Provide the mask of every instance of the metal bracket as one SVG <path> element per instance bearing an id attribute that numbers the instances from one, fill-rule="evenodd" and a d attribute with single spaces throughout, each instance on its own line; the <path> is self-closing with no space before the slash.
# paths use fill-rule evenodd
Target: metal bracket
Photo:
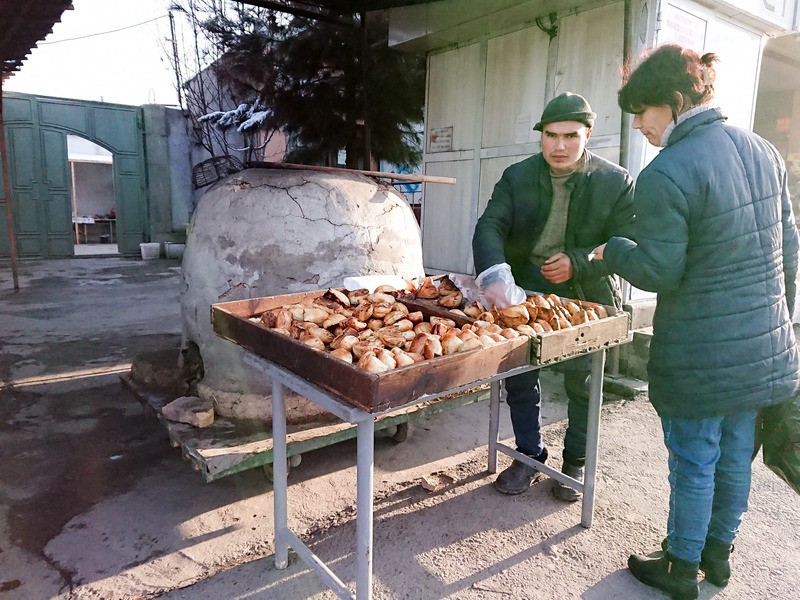
<path id="1" fill-rule="evenodd" d="M 556 12 L 551 12 L 547 17 L 549 21 L 549 26 L 545 26 L 543 17 L 539 17 L 534 20 L 539 29 L 548 34 L 550 39 L 551 40 L 558 35 L 558 16 Z"/>

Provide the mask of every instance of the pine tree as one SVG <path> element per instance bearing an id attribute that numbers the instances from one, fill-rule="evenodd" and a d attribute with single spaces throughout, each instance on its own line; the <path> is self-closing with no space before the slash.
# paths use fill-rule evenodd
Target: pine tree
<path id="1" fill-rule="evenodd" d="M 202 117 L 222 128 L 236 127 L 240 133 L 281 130 L 290 140 L 286 161 L 307 164 L 336 165 L 339 150 L 346 149 L 348 167 L 373 168 L 371 163 L 383 160 L 399 165 L 417 166 L 421 158 L 419 135 L 415 131 L 423 116 L 425 73 L 425 56 L 404 53 L 388 48 L 388 15 L 384 10 L 367 13 L 364 23 L 361 16 L 354 15 L 350 26 L 284 15 L 269 10 L 240 6 L 234 11 L 223 12 L 215 1 L 200 24 L 220 54 L 213 66 L 214 75 L 238 96 L 246 99 L 236 110 L 215 112 Z M 368 144 L 370 160 L 366 160 Z"/>

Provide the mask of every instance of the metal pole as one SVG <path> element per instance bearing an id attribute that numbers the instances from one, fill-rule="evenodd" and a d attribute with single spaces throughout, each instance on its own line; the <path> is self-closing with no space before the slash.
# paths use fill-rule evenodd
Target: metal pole
<path id="1" fill-rule="evenodd" d="M 10 261 L 13 281 L 13 289 L 14 293 L 19 293 L 19 285 L 17 269 L 17 262 L 16 247 L 13 217 L 11 187 L 9 175 L 5 130 L 5 124 L 3 114 L 2 83 L 2 78 L 0 78 L 0 139 L 0 161 L 2 164 L 2 175 L 5 199 Z"/>
<path id="2" fill-rule="evenodd" d="M 623 36 L 623 64 L 626 68 L 630 68 L 630 62 L 633 57 L 633 50 L 635 47 L 635 42 L 632 37 L 635 36 L 634 17 L 634 0 L 625 0 L 624 5 Z M 628 114 L 620 110 L 621 116 L 620 143 L 619 164 L 626 168 L 629 166 L 629 150 L 632 120 Z M 622 297 L 625 301 L 629 298 Z"/>
<path id="3" fill-rule="evenodd" d="M 500 380 L 492 381 L 490 385 L 490 404 L 489 427 L 488 454 L 488 471 L 491 473 L 497 473 L 497 449 L 499 425 L 500 386 Z"/>
<path id="4" fill-rule="evenodd" d="M 636 34 L 634 22 L 634 0 L 625 0 L 624 5 L 623 38 L 623 65 L 629 69 L 636 43 L 634 38 Z M 620 126 L 620 141 L 619 164 L 629 170 L 631 148 L 632 116 L 620 110 L 621 117 Z M 623 304 L 629 301 L 631 296 L 631 287 L 626 280 L 619 278 Z M 612 374 L 618 374 L 618 365 L 619 347 L 615 347 L 616 355 L 611 357 L 612 369 Z"/>
<path id="5" fill-rule="evenodd" d="M 78 217 L 76 199 L 77 197 L 76 180 L 74 165 L 74 161 L 69 161 L 71 180 L 72 202 L 72 211 L 73 217 Z M 75 244 L 80 245 L 80 224 L 76 222 L 74 223 L 75 239 Z"/>
<path id="6" fill-rule="evenodd" d="M 369 108 L 368 95 L 368 56 L 369 50 L 367 25 L 365 12 L 360 12 L 362 38 L 361 55 L 363 98 L 363 104 L 362 108 L 363 112 L 364 132 L 364 169 L 368 170 L 372 169 L 371 144 L 370 121 L 368 117 Z"/>
<path id="7" fill-rule="evenodd" d="M 356 526 L 357 530 L 356 553 L 356 597 L 360 600 L 370 600 L 372 596 L 373 516 L 373 480 L 374 458 L 374 416 L 359 422 L 357 426 L 357 509 Z"/>
<path id="8" fill-rule="evenodd" d="M 173 11 L 170 9 L 168 13 L 170 27 L 173 58 L 175 68 L 176 80 L 176 90 L 178 98 L 178 102 L 181 109 L 184 109 L 182 89 L 182 77 L 176 37 L 175 31 Z"/>
<path id="9" fill-rule="evenodd" d="M 284 385 L 275 377 L 272 383 L 272 425 L 273 447 L 273 474 L 275 561 L 276 569 L 284 569 L 288 567 L 288 559 L 289 539 L 288 534 L 287 485 L 288 470 L 287 465 L 287 442 L 286 419 L 284 397 Z"/>
<path id="10" fill-rule="evenodd" d="M 599 449 L 599 436 L 605 356 L 605 348 L 591 354 L 591 376 L 589 406 L 587 424 L 586 458 L 584 478 L 581 525 L 586 528 L 591 527 L 593 518 L 597 460 Z"/>

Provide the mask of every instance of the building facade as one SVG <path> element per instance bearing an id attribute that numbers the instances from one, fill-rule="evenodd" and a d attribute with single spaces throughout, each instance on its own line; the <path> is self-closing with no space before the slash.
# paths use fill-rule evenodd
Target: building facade
<path id="1" fill-rule="evenodd" d="M 540 150 L 539 134 L 532 129 L 548 100 L 566 90 L 586 95 L 598 116 L 589 146 L 593 152 L 627 167 L 635 177 L 656 152 L 641 135 L 631 130 L 629 117 L 622 114 L 615 101 L 624 62 L 647 48 L 674 40 L 702 52 L 713 51 L 723 58 L 718 67 L 717 100 L 733 123 L 751 129 L 755 121 L 763 54 L 769 38 L 797 31 L 800 0 L 735 0 L 723 1 L 665 0 L 584 0 L 565 10 L 563 2 L 544 0 L 496 0 L 490 4 L 480 0 L 446 0 L 438 3 L 392 9 L 390 44 L 401 50 L 427 52 L 428 78 L 426 97 L 424 173 L 457 178 L 456 186 L 426 185 L 422 213 L 424 262 L 427 271 L 473 273 L 471 238 L 476 222 L 504 168 Z"/>

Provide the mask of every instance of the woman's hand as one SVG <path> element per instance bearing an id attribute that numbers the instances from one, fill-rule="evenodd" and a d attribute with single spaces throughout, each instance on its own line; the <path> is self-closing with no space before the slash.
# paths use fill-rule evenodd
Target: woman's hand
<path id="1" fill-rule="evenodd" d="M 589 260 L 603 260 L 603 255 L 606 244 L 605 243 L 595 248 L 589 256 Z"/>

